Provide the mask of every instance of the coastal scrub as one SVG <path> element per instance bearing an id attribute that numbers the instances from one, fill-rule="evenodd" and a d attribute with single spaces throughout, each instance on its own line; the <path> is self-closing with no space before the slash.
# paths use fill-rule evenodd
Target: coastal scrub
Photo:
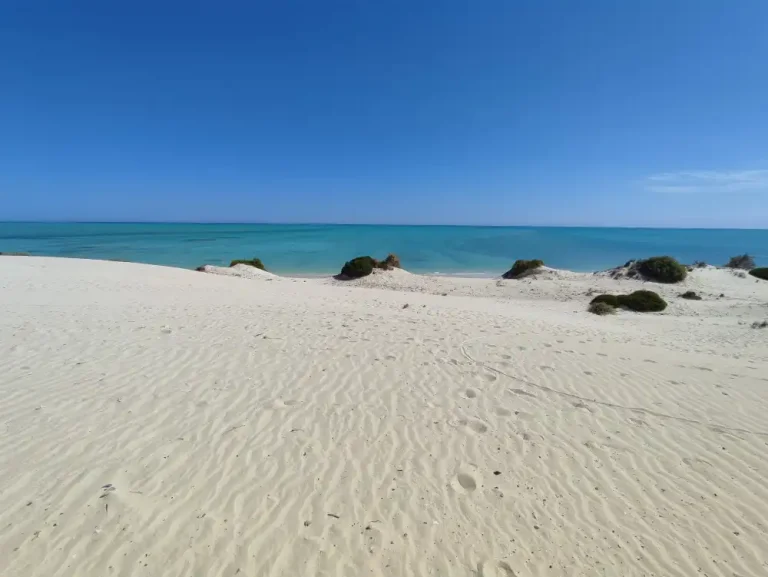
<path id="1" fill-rule="evenodd" d="M 533 271 L 543 266 L 544 262 L 538 259 L 532 260 L 516 260 L 510 270 L 509 270 L 502 275 L 502 278 L 507 279 L 518 279 L 528 275 Z"/>
<path id="2" fill-rule="evenodd" d="M 667 304 L 660 295 L 652 291 L 643 290 L 639 290 L 627 295 L 614 295 L 606 294 L 597 296 L 591 301 L 590 306 L 598 304 L 604 304 L 615 308 L 622 307 L 637 312 L 659 312 L 666 309 Z"/>
<path id="3" fill-rule="evenodd" d="M 642 260 L 636 262 L 636 266 L 639 273 L 648 280 L 670 284 L 680 282 L 686 278 L 687 274 L 687 268 L 671 256 L 657 256 Z"/>
<path id="4" fill-rule="evenodd" d="M 231 261 L 230 268 L 238 264 L 242 264 L 250 266 L 266 271 L 265 266 L 259 258 L 254 258 L 249 260 L 239 259 Z"/>

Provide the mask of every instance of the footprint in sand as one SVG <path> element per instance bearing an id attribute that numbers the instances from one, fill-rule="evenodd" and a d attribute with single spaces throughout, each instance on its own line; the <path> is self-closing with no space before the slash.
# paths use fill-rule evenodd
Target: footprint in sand
<path id="1" fill-rule="evenodd" d="M 504 408 L 498 407 L 495 412 L 498 416 L 507 417 L 511 416 L 511 411 Z"/>
<path id="2" fill-rule="evenodd" d="M 473 389 L 467 389 L 465 392 L 465 396 L 470 399 L 472 399 L 476 398 L 477 394 Z"/>
<path id="3" fill-rule="evenodd" d="M 488 431 L 488 426 L 480 421 L 476 420 L 463 420 L 458 423 L 469 428 L 477 433 L 484 433 Z"/>
<path id="4" fill-rule="evenodd" d="M 474 478 L 470 475 L 466 473 L 459 473 L 457 476 L 457 480 L 459 484 L 464 490 L 469 491 L 473 491 L 477 488 L 477 484 Z"/>
<path id="5" fill-rule="evenodd" d="M 484 373 L 484 376 L 487 381 L 492 382 L 496 381 L 497 380 L 497 376 L 494 374 L 488 373 Z"/>

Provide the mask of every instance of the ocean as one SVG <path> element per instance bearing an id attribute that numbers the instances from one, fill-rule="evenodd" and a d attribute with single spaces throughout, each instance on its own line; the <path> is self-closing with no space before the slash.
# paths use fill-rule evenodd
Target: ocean
<path id="1" fill-rule="evenodd" d="M 730 256 L 747 252 L 753 255 L 759 265 L 768 265 L 768 230 L 526 227 L 420 226 L 281 224 L 45 223 L 0 223 L 0 252 L 25 252 L 35 255 L 121 260 L 186 268 L 194 268 L 203 264 L 228 265 L 232 259 L 260 257 L 270 271 L 290 275 L 320 275 L 337 273 L 346 260 L 361 254 L 383 259 L 390 251 L 399 255 L 404 268 L 412 272 L 464 276 L 497 276 L 509 268 L 514 260 L 540 258 L 549 266 L 577 271 L 603 270 L 636 258 L 670 254 L 686 264 L 699 260 L 722 266 Z"/>

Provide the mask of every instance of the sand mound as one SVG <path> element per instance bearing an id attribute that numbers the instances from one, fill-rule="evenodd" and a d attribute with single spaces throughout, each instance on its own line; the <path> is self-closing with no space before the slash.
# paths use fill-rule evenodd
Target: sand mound
<path id="1" fill-rule="evenodd" d="M 265 280 L 272 280 L 281 278 L 274 274 L 252 266 L 242 264 L 238 264 L 232 267 L 222 267 L 210 265 L 205 265 L 200 267 L 199 271 L 211 274 L 223 276 L 232 276 L 242 278 Z"/>

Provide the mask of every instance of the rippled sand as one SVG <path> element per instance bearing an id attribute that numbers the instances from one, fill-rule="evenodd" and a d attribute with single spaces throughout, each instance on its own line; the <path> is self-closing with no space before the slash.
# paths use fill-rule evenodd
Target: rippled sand
<path id="1" fill-rule="evenodd" d="M 768 318 L 768 283 L 713 269 L 693 272 L 685 287 L 643 286 L 662 292 L 671 304 L 664 314 L 597 317 L 585 312 L 589 289 L 631 291 L 641 283 L 554 271 L 525 281 L 429 278 L 394 270 L 347 284 L 327 279 L 236 278 L 137 264 L 0 256 L 0 576 L 422 576 L 765 576 L 768 564 L 768 329 L 751 329 L 751 322 Z M 689 288 L 702 292 L 703 302 L 683 301 L 676 295 Z"/>

